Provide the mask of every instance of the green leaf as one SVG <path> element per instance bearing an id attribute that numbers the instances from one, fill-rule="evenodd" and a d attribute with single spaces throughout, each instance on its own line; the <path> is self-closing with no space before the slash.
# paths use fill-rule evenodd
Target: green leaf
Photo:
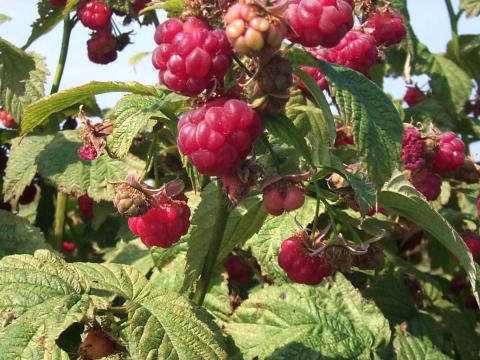
<path id="1" fill-rule="evenodd" d="M 61 111 L 75 104 L 90 96 L 100 94 L 112 92 L 131 92 L 137 94 L 150 95 L 154 96 L 158 93 L 155 88 L 150 86 L 146 86 L 135 82 L 100 82 L 94 81 L 85 85 L 65 90 L 49 96 L 45 97 L 29 106 L 26 110 L 24 116 L 25 117 L 21 125 L 22 134 L 32 131 L 36 127 L 44 123 L 51 115 Z"/>
<path id="2" fill-rule="evenodd" d="M 33 254 L 36 250 L 44 248 L 50 249 L 50 245 L 46 243 L 44 236 L 39 229 L 31 225 L 28 221 L 9 212 L 0 209 L 0 259 L 5 256 L 21 253 L 26 254 Z"/>
<path id="3" fill-rule="evenodd" d="M 279 359 L 360 359 L 381 358 L 387 347 L 390 339 L 390 331 L 388 323 L 376 306 L 371 302 L 363 299 L 360 294 L 341 274 L 337 274 L 335 283 L 330 287 L 326 285 L 315 287 L 293 284 L 265 288 L 254 293 L 238 307 L 226 327 L 226 331 L 232 336 L 236 344 L 242 351 L 246 359 L 260 358 Z"/>
<path id="4" fill-rule="evenodd" d="M 460 264 L 466 272 L 470 280 L 473 289 L 478 301 L 478 293 L 476 293 L 476 284 L 477 274 L 472 256 L 460 235 L 455 230 L 425 199 L 419 192 L 412 187 L 402 174 L 396 173 L 378 194 L 378 202 L 380 206 L 395 212 L 399 215 L 403 216 L 414 223 L 420 228 L 428 232 L 452 253 L 456 256 Z"/>
<path id="5" fill-rule="evenodd" d="M 237 207 L 235 211 L 231 212 L 228 219 L 226 228 L 217 259 L 217 266 L 223 268 L 223 263 L 226 258 L 234 248 L 242 245 L 259 231 L 268 215 L 264 209 L 262 197 L 256 196 L 244 200 L 245 209 Z"/>
<path id="6" fill-rule="evenodd" d="M 273 117 L 266 116 L 262 118 L 262 123 L 269 132 L 283 141 L 291 145 L 300 152 L 309 163 L 313 165 L 313 161 L 311 155 L 311 151 L 308 146 L 303 136 L 290 119 L 281 114 L 278 114 Z"/>
<path id="7" fill-rule="evenodd" d="M 69 194 L 74 194 L 78 196 L 88 193 L 90 197 L 97 201 L 103 200 L 112 201 L 114 194 L 113 185 L 108 182 L 123 180 L 128 172 L 133 169 L 140 172 L 144 167 L 144 162 L 130 154 L 124 161 L 109 158 L 107 154 L 102 154 L 99 158 L 93 161 L 81 161 L 78 156 L 78 150 L 81 145 L 77 129 L 69 131 L 63 131 L 56 134 L 54 139 L 37 158 L 38 171 L 43 177 L 51 182 L 60 190 Z"/>
<path id="8" fill-rule="evenodd" d="M 0 101 L 7 111 L 12 114 L 17 123 L 22 121 L 24 110 L 26 106 L 44 96 L 44 83 L 48 72 L 44 64 L 43 59 L 38 56 L 29 54 L 13 45 L 0 37 Z"/>
<path id="9" fill-rule="evenodd" d="M 325 75 L 330 85 L 331 93 L 340 109 L 347 125 L 352 125 L 355 139 L 355 144 L 359 158 L 364 162 L 368 171 L 370 178 L 377 188 L 381 187 L 384 182 L 388 180 L 398 165 L 401 144 L 403 132 L 403 125 L 399 115 L 391 101 L 377 85 L 361 74 L 348 68 L 329 64 L 315 58 L 304 51 L 293 48 L 286 56 L 297 65 L 302 65 L 319 67 Z"/>
<path id="10" fill-rule="evenodd" d="M 111 263 L 100 264 L 90 263 L 75 263 L 76 269 L 84 275 L 92 289 L 96 289 L 110 292 L 121 296 L 125 299 L 135 301 L 139 300 L 147 295 L 151 288 L 146 278 L 138 271 L 131 266 Z"/>
<path id="11" fill-rule="evenodd" d="M 420 338 L 413 336 L 405 330 L 404 330 L 399 326 L 397 326 L 393 343 L 396 357 L 395 358 L 399 360 L 423 360 L 432 359 L 445 360 L 450 358 L 444 355 L 436 348 L 434 346 L 429 339 L 424 337 Z"/>
<path id="12" fill-rule="evenodd" d="M 154 96 L 149 96 L 132 94 L 124 97 L 117 103 L 114 109 L 114 127 L 111 148 L 112 152 L 119 158 L 125 157 L 134 139 L 137 135 L 147 124 L 149 119 L 165 110 L 167 114 L 179 107 L 179 103 L 183 103 L 184 99 L 180 97 L 164 96 L 161 98 Z"/>
<path id="13" fill-rule="evenodd" d="M 447 45 L 447 55 L 449 59 L 453 61 L 469 74 L 472 77 L 478 82 L 480 79 L 480 71 L 478 64 L 480 61 L 480 38 L 478 35 L 468 34 L 458 36 L 457 42 L 450 40 Z M 460 54 L 460 58 L 457 58 L 455 46 L 458 46 Z"/>
<path id="14" fill-rule="evenodd" d="M 454 111 L 458 113 L 462 112 L 466 101 L 469 100 L 472 88 L 472 82 L 471 80 L 464 70 L 443 55 L 437 54 L 432 54 L 432 65 L 430 70 L 431 82 L 430 82 L 434 96 L 444 104 L 446 110 L 450 112 Z"/>
<path id="15" fill-rule="evenodd" d="M 116 247 L 104 255 L 104 260 L 109 263 L 123 264 L 132 266 L 144 275 L 148 273 L 154 265 L 149 249 L 142 243 L 140 239 L 136 239 L 126 243 L 122 241 L 116 243 Z"/>
<path id="16" fill-rule="evenodd" d="M 158 2 L 154 2 L 152 6 L 148 6 L 141 12 L 146 12 L 157 9 L 164 9 L 167 13 L 167 17 L 172 18 L 178 17 L 184 10 L 185 6 L 184 4 L 184 0 L 163 0 L 165 1 Z"/>
<path id="17" fill-rule="evenodd" d="M 310 124 L 313 131 L 312 137 L 317 140 L 313 143 L 315 147 L 318 142 L 329 147 L 333 145 L 336 137 L 336 130 L 335 121 L 329 105 L 322 91 L 311 77 L 303 71 L 297 68 L 298 69 L 294 69 L 294 74 L 302 81 L 313 96 L 314 99 L 319 111 L 311 110 L 312 106 L 307 102 L 307 107 L 305 110 L 310 120 Z"/>
<path id="18" fill-rule="evenodd" d="M 143 59 L 148 58 L 152 55 L 152 52 L 150 51 L 143 51 L 141 52 L 136 54 L 129 58 L 128 63 L 129 66 L 135 66 L 140 63 Z"/>
<path id="19" fill-rule="evenodd" d="M 460 5 L 460 9 L 465 11 L 469 17 L 474 17 L 479 15 L 480 13 L 480 3 L 476 0 L 461 0 Z"/>
<path id="20" fill-rule="evenodd" d="M 185 272 L 185 276 L 182 288 L 182 293 L 194 288 L 194 284 L 200 276 L 204 266 L 211 243 L 218 234 L 219 227 L 225 225 L 225 223 L 220 223 L 218 215 L 222 213 L 226 216 L 224 213 L 228 211 L 229 204 L 222 190 L 218 189 L 214 183 L 211 183 L 202 190 L 202 199 L 192 218 L 188 239 L 187 262 Z"/>
<path id="21" fill-rule="evenodd" d="M 136 359 L 178 359 L 182 360 L 211 359 L 226 359 L 225 346 L 221 333 L 211 317 L 204 309 L 190 305 L 188 301 L 179 295 L 167 294 L 158 292 L 154 292 L 138 302 L 129 302 L 127 306 L 129 313 L 128 325 L 127 329 L 128 349 L 131 356 Z"/>
<path id="22" fill-rule="evenodd" d="M 24 190 L 31 182 L 37 171 L 37 167 L 36 160 L 39 155 L 53 139 L 53 135 L 34 135 L 13 139 L 6 170 L 3 186 L 4 201 L 8 201 L 12 200 L 16 203 L 22 194 Z"/>
<path id="23" fill-rule="evenodd" d="M 16 255 L 5 257 L 0 261 L 0 318 L 5 317 L 12 319 L 0 332 L 0 347 L 2 351 L 2 359 L 8 360 L 27 359 L 53 359 L 66 358 L 64 353 L 56 346 L 56 341 L 62 332 L 74 323 L 82 321 L 90 305 L 89 298 L 87 294 L 88 288 L 84 278 L 71 266 L 52 253 L 40 249 L 34 256 L 26 255 Z"/>
<path id="24" fill-rule="evenodd" d="M 52 30 L 62 19 L 62 7 L 58 7 L 52 6 L 49 0 L 42 0 L 37 3 L 38 13 L 38 17 L 31 26 L 32 27 L 32 31 L 26 43 L 23 47 L 23 50 L 27 48 L 36 40 L 40 37 Z"/>
<path id="25" fill-rule="evenodd" d="M 304 205 L 299 209 L 295 211 L 286 213 L 280 216 L 268 216 L 264 222 L 259 232 L 249 240 L 247 241 L 246 245 L 251 248 L 252 253 L 260 264 L 263 273 L 276 280 L 287 281 L 284 271 L 278 266 L 277 259 L 279 253 L 281 242 L 295 234 L 299 229 L 295 219 L 301 224 L 306 227 L 309 223 L 313 221 L 313 217 L 315 212 L 316 201 L 311 198 L 307 197 Z"/>

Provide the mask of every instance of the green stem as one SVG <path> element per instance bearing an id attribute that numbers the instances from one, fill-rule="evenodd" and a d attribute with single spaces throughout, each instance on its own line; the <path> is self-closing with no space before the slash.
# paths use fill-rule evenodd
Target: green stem
<path id="1" fill-rule="evenodd" d="M 63 29 L 63 33 L 60 53 L 51 89 L 51 94 L 58 92 L 59 87 L 60 83 L 63 73 L 68 52 L 70 38 L 71 32 L 73 28 L 73 22 L 67 17 L 64 21 Z"/>
<path id="2" fill-rule="evenodd" d="M 318 224 L 318 220 L 320 207 L 321 198 L 319 185 L 318 184 L 316 180 L 314 183 L 314 185 L 316 193 L 316 202 L 317 200 L 315 214 L 314 220 L 312 226 L 312 231 L 311 233 L 313 238 L 315 237 L 315 233 L 317 229 Z"/>
<path id="3" fill-rule="evenodd" d="M 221 206 L 219 206 L 216 216 L 216 221 L 212 231 L 213 240 L 210 244 L 201 275 L 192 298 L 193 303 L 200 306 L 203 304 L 210 282 L 217 259 L 224 233 L 229 213 L 229 203 L 228 199 L 222 190 L 222 186 L 218 186 L 219 195 L 221 198 Z"/>
<path id="4" fill-rule="evenodd" d="M 458 23 L 459 17 L 455 12 L 451 2 L 451 0 L 445 0 L 446 5 L 450 21 L 451 30 L 452 38 L 452 44 L 455 57 L 458 63 L 461 59 L 460 53 L 460 50 L 458 34 Z"/>
<path id="5" fill-rule="evenodd" d="M 55 247 L 58 251 L 62 251 L 63 238 L 65 219 L 67 204 L 68 196 L 60 191 L 57 192 L 57 197 L 55 210 L 54 229 L 54 241 Z"/>
<path id="6" fill-rule="evenodd" d="M 260 138 L 261 141 L 269 151 L 271 155 L 273 164 L 278 175 L 279 173 L 280 175 L 280 160 L 274 150 L 268 139 L 265 134 L 262 134 Z"/>
<path id="7" fill-rule="evenodd" d="M 249 77 L 253 77 L 254 75 L 246 66 L 238 57 L 234 52 L 232 55 L 232 56 L 234 60 L 245 72 Z"/>
<path id="8" fill-rule="evenodd" d="M 51 94 L 58 92 L 66 61 L 71 33 L 74 24 L 68 16 L 64 21 L 61 49 L 54 77 L 52 83 Z M 55 247 L 58 251 L 62 251 L 63 237 L 66 212 L 68 196 L 60 191 L 57 191 L 57 197 L 55 209 L 54 228 L 54 237 Z"/>

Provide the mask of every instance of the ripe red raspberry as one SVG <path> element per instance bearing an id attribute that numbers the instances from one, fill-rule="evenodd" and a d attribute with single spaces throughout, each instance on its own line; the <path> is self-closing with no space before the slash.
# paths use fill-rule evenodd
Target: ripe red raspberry
<path id="1" fill-rule="evenodd" d="M 368 77 L 370 76 L 369 71 L 372 66 L 375 65 L 378 59 L 378 51 L 375 40 L 371 35 L 353 29 L 346 34 L 337 46 L 329 50 L 329 58 L 330 62 L 348 67 L 361 73 Z"/>
<path id="2" fill-rule="evenodd" d="M 467 288 L 468 285 L 467 280 L 464 274 L 458 274 L 460 275 L 456 275 L 451 281 L 450 284 L 450 288 L 452 292 L 456 295 L 459 295 L 463 290 Z"/>
<path id="3" fill-rule="evenodd" d="M 475 260 L 480 253 L 480 236 L 475 235 L 474 233 L 470 231 L 465 231 L 462 236 L 468 248 L 472 254 L 472 255 Z"/>
<path id="4" fill-rule="evenodd" d="M 206 104 L 183 115 L 178 124 L 178 148 L 182 154 L 188 156 L 189 161 L 204 175 L 219 176 L 228 174 L 234 171 L 250 152 L 255 139 L 261 134 L 261 124 L 259 116 L 250 108 L 248 104 L 240 100 L 223 98 L 211 101 Z"/>
<path id="5" fill-rule="evenodd" d="M 84 145 L 78 149 L 78 154 L 80 158 L 81 159 L 87 161 L 91 161 L 96 159 L 98 154 L 94 146 L 90 145 Z"/>
<path id="6" fill-rule="evenodd" d="M 263 204 L 266 211 L 273 216 L 278 216 L 284 213 L 298 209 L 304 204 L 305 196 L 305 190 L 301 187 L 293 183 L 281 181 L 266 187 L 263 191 Z"/>
<path id="7" fill-rule="evenodd" d="M 17 124 L 11 115 L 11 114 L 3 110 L 0 110 L 0 119 L 5 127 L 7 128 L 11 128 L 12 129 L 17 128 L 18 125 Z"/>
<path id="8" fill-rule="evenodd" d="M 37 193 L 37 189 L 35 185 L 32 183 L 26 187 L 19 199 L 19 203 L 23 205 L 25 205 L 29 204 L 34 200 Z"/>
<path id="9" fill-rule="evenodd" d="M 343 127 L 341 128 L 337 128 L 336 132 L 336 136 L 335 140 L 334 147 L 338 148 L 341 147 L 355 144 L 353 134 L 352 136 L 351 129 Z"/>
<path id="10" fill-rule="evenodd" d="M 82 359 L 100 359 L 109 356 L 115 352 L 115 344 L 105 333 L 100 330 L 90 330 L 80 346 L 80 354 Z"/>
<path id="11" fill-rule="evenodd" d="M 459 169 L 464 163 L 465 158 L 464 151 L 465 146 L 462 140 L 458 138 L 454 132 L 449 131 L 442 134 L 440 137 L 439 149 L 436 152 L 432 164 L 432 170 L 439 174 L 444 174 Z"/>
<path id="12" fill-rule="evenodd" d="M 88 57 L 93 63 L 102 64 L 107 64 L 116 60 L 117 58 L 117 43 L 115 38 L 110 31 L 111 30 L 101 31 L 92 34 L 91 38 L 87 41 L 87 45 Z"/>
<path id="13" fill-rule="evenodd" d="M 318 87 L 323 90 L 328 90 L 328 83 L 324 75 L 319 68 L 313 67 L 304 66 L 300 69 L 305 72 L 312 77 L 315 81 Z M 318 59 L 324 61 L 331 62 L 329 56 L 329 52 L 327 49 L 319 48 L 313 49 L 308 49 L 308 53 L 309 52 Z M 307 90 L 304 84 L 294 75 L 294 80 L 297 84 L 302 90 Z"/>
<path id="14" fill-rule="evenodd" d="M 400 43 L 406 34 L 406 30 L 403 19 L 400 15 L 389 10 L 385 11 L 379 11 L 370 18 L 366 24 L 366 27 L 373 29 L 372 35 L 373 35 L 378 46 L 382 45 L 391 46 Z"/>
<path id="15" fill-rule="evenodd" d="M 422 101 L 425 96 L 424 92 L 417 87 L 415 86 L 413 87 L 408 87 L 404 97 L 404 101 L 410 106 L 413 106 L 421 101 Z"/>
<path id="16" fill-rule="evenodd" d="M 94 201 L 86 194 L 84 194 L 77 199 L 79 212 L 88 220 L 91 220 L 93 217 L 93 205 Z"/>
<path id="17" fill-rule="evenodd" d="M 253 273 L 247 261 L 241 256 L 234 255 L 230 255 L 223 264 L 228 274 L 230 280 L 242 284 L 246 284 L 250 283 L 253 277 Z"/>
<path id="18" fill-rule="evenodd" d="M 73 252 L 77 247 L 75 243 L 71 242 L 64 241 L 62 245 L 64 251 L 69 252 Z"/>
<path id="19" fill-rule="evenodd" d="M 283 16 L 293 31 L 287 37 L 293 42 L 299 43 L 304 46 L 309 47 L 323 46 L 324 47 L 335 47 L 345 35 L 353 27 L 353 2 L 350 0 L 291 0 L 289 5 Z"/>
<path id="20" fill-rule="evenodd" d="M 421 171 L 423 172 L 416 173 L 412 175 L 411 181 L 414 187 L 427 198 L 427 200 L 433 201 L 433 200 L 437 199 L 440 194 L 441 190 L 442 179 L 439 175 L 425 171 Z"/>
<path id="21" fill-rule="evenodd" d="M 412 126 L 410 126 L 405 129 L 405 133 L 403 137 L 402 143 L 401 158 L 404 164 L 404 168 L 408 170 L 417 171 L 423 169 L 425 165 L 424 149 L 425 145 L 420 132 L 418 129 Z"/>
<path id="22" fill-rule="evenodd" d="M 184 23 L 176 19 L 170 19 L 162 23 L 155 32 L 155 40 L 158 45 L 153 54 L 152 61 L 155 68 L 159 70 L 159 80 L 170 89 L 176 92 L 191 96 L 197 95 L 206 89 L 213 86 L 215 81 L 221 82 L 231 63 L 232 49 L 223 30 L 209 30 L 202 21 L 194 17 L 188 17 Z"/>
<path id="23" fill-rule="evenodd" d="M 137 14 L 146 7 L 147 3 L 151 2 L 149 1 L 151 0 L 136 0 L 136 1 L 133 6 L 134 8 L 135 13 Z"/>
<path id="24" fill-rule="evenodd" d="M 143 243 L 147 246 L 158 246 L 164 248 L 168 248 L 178 241 L 181 237 L 187 233 L 190 225 L 190 209 L 186 203 L 182 201 L 171 200 L 171 202 L 163 203 L 151 208 L 143 215 L 129 218 L 128 223 L 129 227 L 133 234 L 140 237 Z"/>
<path id="25" fill-rule="evenodd" d="M 278 265 L 286 272 L 289 279 L 296 283 L 311 285 L 317 285 L 326 277 L 333 273 L 332 268 L 318 255 L 310 255 L 303 240 L 304 234 L 300 234 L 291 237 L 283 241 L 278 258 Z"/>
<path id="26" fill-rule="evenodd" d="M 112 10 L 105 4 L 100 0 L 83 0 L 79 5 L 77 9 L 77 15 L 82 24 L 87 27 L 93 30 L 102 30 L 110 25 L 110 19 L 112 15 Z"/>
<path id="27" fill-rule="evenodd" d="M 262 16 L 254 5 L 251 5 L 240 2 L 229 7 L 224 17 L 226 28 L 226 34 L 235 51 L 240 54 L 256 53 L 265 49 L 272 52 L 278 49 L 287 31 L 286 24 L 280 20 L 272 16 Z"/>
<path id="28" fill-rule="evenodd" d="M 67 0 L 49 0 L 51 5 L 55 7 L 64 7 L 66 4 Z"/>

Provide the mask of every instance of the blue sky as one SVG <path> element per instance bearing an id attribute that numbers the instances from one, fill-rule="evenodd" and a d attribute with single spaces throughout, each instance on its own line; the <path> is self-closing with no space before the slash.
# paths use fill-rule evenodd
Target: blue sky
<path id="1" fill-rule="evenodd" d="M 89 30 L 78 24 L 73 31 L 64 75 L 61 85 L 61 89 L 77 86 L 93 80 L 104 81 L 137 81 L 147 84 L 154 84 L 158 81 L 156 72 L 148 57 L 134 67 L 129 66 L 128 61 L 132 56 L 140 52 L 152 50 L 155 46 L 153 39 L 154 30 L 153 26 L 141 29 L 136 25 L 129 26 L 128 30 L 134 30 L 133 43 L 120 53 L 116 61 L 106 66 L 91 63 L 88 59 L 86 49 L 86 42 L 89 37 Z M 428 46 L 431 52 L 443 52 L 450 37 L 450 27 L 444 0 L 409 0 L 409 7 L 412 25 L 419 39 Z M 30 25 L 36 18 L 36 0 L 0 0 L 0 13 L 12 17 L 11 21 L 0 25 L 0 36 L 21 47 L 26 41 L 30 33 Z M 58 59 L 59 45 L 61 41 L 61 24 L 33 44 L 29 49 L 45 56 L 48 67 L 53 74 Z M 480 19 L 467 19 L 463 16 L 459 25 L 459 33 L 464 34 L 480 34 Z M 404 84 L 401 79 L 386 81 L 385 86 L 386 90 L 398 98 L 402 97 L 405 90 Z M 111 106 L 120 98 L 121 94 L 107 94 L 97 97 L 101 106 Z M 454 7 L 458 8 L 459 0 L 453 0 Z M 49 76 L 47 86 L 49 90 L 52 76 Z M 159 13 L 161 19 L 163 14 Z"/>

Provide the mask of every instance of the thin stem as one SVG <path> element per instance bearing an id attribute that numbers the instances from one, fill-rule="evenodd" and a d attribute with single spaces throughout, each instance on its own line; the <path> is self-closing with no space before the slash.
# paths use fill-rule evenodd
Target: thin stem
<path id="1" fill-rule="evenodd" d="M 216 216 L 216 221 L 212 231 L 212 241 L 210 244 L 200 278 L 197 284 L 197 286 L 192 298 L 193 303 L 200 306 L 202 305 L 206 295 L 217 259 L 224 233 L 229 213 L 230 212 L 228 199 L 223 191 L 221 186 L 218 186 L 218 196 L 221 197 L 221 206 L 219 206 Z"/>
<path id="2" fill-rule="evenodd" d="M 155 170 L 155 163 L 156 159 L 155 155 L 156 151 L 156 145 L 158 138 L 158 133 L 154 128 L 154 135 L 148 151 L 147 157 L 147 161 L 143 172 L 140 178 L 142 181 L 149 172 L 153 164 L 154 168 L 154 172 Z M 157 179 L 156 174 L 155 176 L 155 182 Z"/>
<path id="3" fill-rule="evenodd" d="M 311 233 L 313 238 L 315 237 L 315 233 L 317 229 L 318 224 L 318 220 L 320 207 L 321 198 L 320 193 L 320 189 L 318 184 L 316 180 L 314 183 L 314 185 L 316 193 L 316 202 L 317 200 L 315 214 L 314 220 L 312 226 L 312 231 Z"/>
<path id="4" fill-rule="evenodd" d="M 58 92 L 59 87 L 60 83 L 63 73 L 68 52 L 70 38 L 71 32 L 73 28 L 73 22 L 67 17 L 64 21 L 63 29 L 63 33 L 60 54 L 52 84 L 50 93 L 53 94 Z"/>
<path id="5" fill-rule="evenodd" d="M 268 139 L 265 134 L 262 134 L 260 138 L 260 139 L 265 146 L 266 146 L 269 151 L 271 155 L 273 164 L 278 175 L 279 173 L 280 175 L 280 160 L 274 150 Z"/>
<path id="6" fill-rule="evenodd" d="M 234 60 L 245 72 L 249 77 L 253 77 L 254 75 L 246 66 L 238 57 L 234 52 L 232 55 L 232 56 Z"/>
<path id="7" fill-rule="evenodd" d="M 158 155 L 157 151 L 154 151 L 153 154 L 153 160 L 154 180 L 154 184 L 157 189 L 160 185 L 160 181 L 158 163 Z M 156 131 L 154 136 L 154 140 L 153 140 L 155 143 L 156 144 L 158 140 L 158 131 Z"/>
<path id="8" fill-rule="evenodd" d="M 451 0 L 445 0 L 450 21 L 451 30 L 452 38 L 452 42 L 453 50 L 455 57 L 458 62 L 461 58 L 460 54 L 460 50 L 458 34 L 458 22 L 459 18 L 457 14 L 456 14 L 452 5 Z"/>
<path id="9" fill-rule="evenodd" d="M 67 204 L 68 196 L 60 191 L 57 192 L 57 197 L 55 210 L 54 227 L 54 243 L 55 247 L 58 251 L 62 251 L 63 238 L 65 219 Z"/>

